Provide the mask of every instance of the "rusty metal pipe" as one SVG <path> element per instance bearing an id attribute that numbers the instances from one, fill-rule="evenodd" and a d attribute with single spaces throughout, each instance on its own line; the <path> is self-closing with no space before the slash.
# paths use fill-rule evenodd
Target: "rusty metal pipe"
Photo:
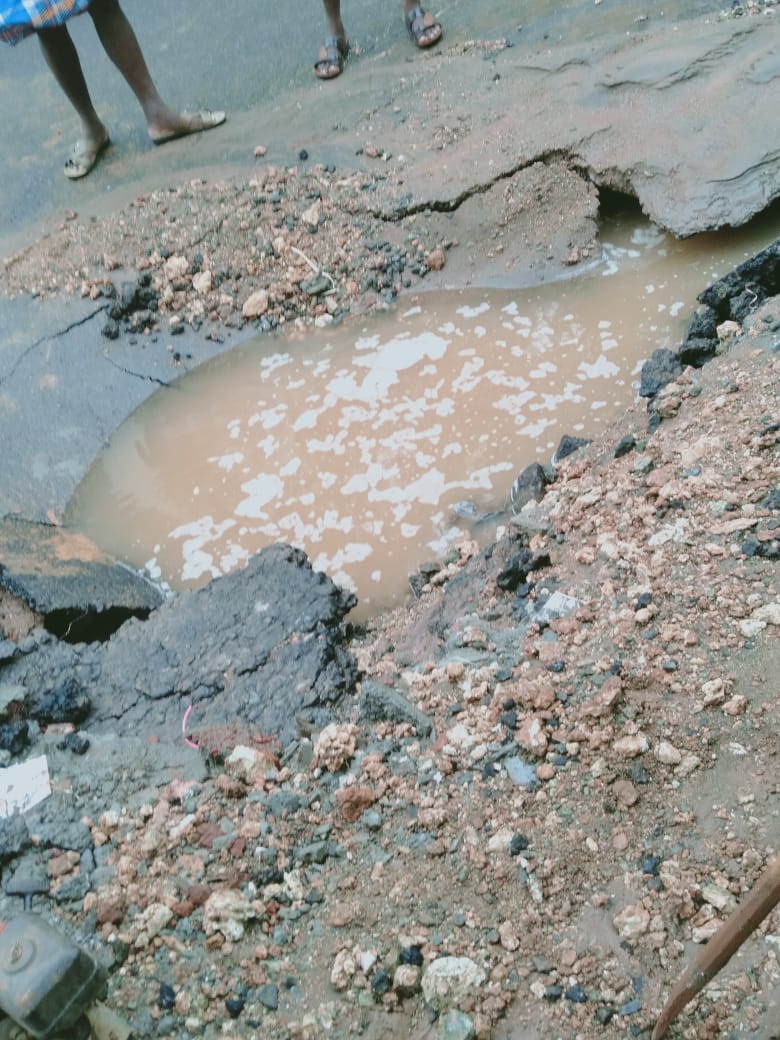
<path id="1" fill-rule="evenodd" d="M 748 937 L 780 901 L 780 855 L 771 860 L 766 870 L 748 895 L 727 918 L 709 941 L 697 954 L 672 991 L 658 1019 L 652 1034 L 652 1040 L 661 1040 L 668 1028 L 686 1006 L 725 965 Z"/>

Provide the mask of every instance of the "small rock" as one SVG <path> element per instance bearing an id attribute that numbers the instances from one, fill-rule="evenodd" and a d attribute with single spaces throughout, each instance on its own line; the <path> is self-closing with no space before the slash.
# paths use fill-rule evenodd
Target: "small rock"
<path id="1" fill-rule="evenodd" d="M 544 726 L 543 720 L 537 716 L 529 716 L 521 722 L 516 732 L 517 743 L 526 750 L 538 757 L 542 757 L 546 753 L 549 742 Z"/>
<path id="2" fill-rule="evenodd" d="M 371 979 L 371 988 L 373 993 L 378 996 L 382 996 L 390 990 L 392 985 L 392 980 L 386 970 L 382 968 L 375 972 Z"/>
<path id="3" fill-rule="evenodd" d="M 619 459 L 635 449 L 636 445 L 636 438 L 631 434 L 625 436 L 619 441 L 614 450 L 614 458 Z"/>
<path id="4" fill-rule="evenodd" d="M 498 928 L 501 946 L 506 950 L 512 952 L 518 949 L 520 945 L 520 941 L 517 936 L 513 923 L 507 920 L 501 923 Z"/>
<path id="5" fill-rule="evenodd" d="M 84 755 L 88 750 L 90 746 L 90 740 L 82 734 L 73 732 L 66 734 L 57 746 L 59 750 L 69 750 L 74 754 L 80 756 Z"/>
<path id="6" fill-rule="evenodd" d="M 332 986 L 339 992 L 343 992 L 348 989 L 351 982 L 357 971 L 357 964 L 351 951 L 345 950 L 341 950 L 336 955 L 331 971 L 330 981 Z"/>
<path id="7" fill-rule="evenodd" d="M 242 307 L 242 314 L 245 319 L 252 319 L 260 316 L 266 313 L 269 307 L 269 295 L 266 289 L 259 289 L 250 295 L 245 301 Z"/>
<path id="8" fill-rule="evenodd" d="M 518 513 L 528 502 L 541 500 L 548 482 L 547 474 L 539 463 L 531 463 L 520 473 L 513 483 L 509 495 L 510 505 L 513 513 Z"/>
<path id="9" fill-rule="evenodd" d="M 336 799 L 341 813 L 347 822 L 354 822 L 359 819 L 366 809 L 376 801 L 377 795 L 373 788 L 367 785 L 353 784 L 339 790 L 336 794 Z"/>
<path id="10" fill-rule="evenodd" d="M 279 1003 L 279 994 L 278 985 L 271 983 L 263 985 L 258 991 L 257 996 L 260 1003 L 269 1010 L 277 1010 Z"/>
<path id="11" fill-rule="evenodd" d="M 618 1009 L 618 1014 L 622 1016 L 629 1016 L 637 1013 L 642 1009 L 642 1005 L 641 1001 L 637 999 L 632 1000 L 627 1002 Z"/>
<path id="12" fill-rule="evenodd" d="M 330 923 L 332 927 L 337 928 L 345 927 L 352 923 L 354 916 L 353 908 L 349 904 L 341 902 L 336 902 L 332 908 L 330 916 Z"/>
<path id="13" fill-rule="evenodd" d="M 194 275 L 192 283 L 196 292 L 202 295 L 211 291 L 212 285 L 212 275 L 210 271 L 202 271 Z"/>
<path id="14" fill-rule="evenodd" d="M 717 678 L 706 682 L 702 685 L 703 703 L 705 707 L 715 706 L 722 703 L 725 699 L 725 685 L 722 678 Z"/>
<path id="15" fill-rule="evenodd" d="M 316 229 L 319 225 L 321 217 L 321 204 L 319 200 L 309 207 L 300 215 L 303 222 L 308 228 L 312 230 Z"/>
<path id="16" fill-rule="evenodd" d="M 239 891 L 232 889 L 220 889 L 210 894 L 203 907 L 203 925 L 206 935 L 212 935 L 217 932 L 222 933 L 228 940 L 237 941 L 243 937 L 246 922 L 256 917 L 255 911 L 248 899 Z"/>
<path id="17" fill-rule="evenodd" d="M 356 751 L 357 727 L 352 724 L 331 723 L 322 730 L 314 746 L 313 766 L 332 772 L 338 772 L 352 757 Z"/>
<path id="18" fill-rule="evenodd" d="M 747 708 L 747 698 L 741 695 L 735 695 L 723 704 L 722 711 L 729 716 L 736 716 L 744 714 Z"/>
<path id="19" fill-rule="evenodd" d="M 701 944 L 707 943 L 717 931 L 721 923 L 718 918 L 714 917 L 700 925 L 692 927 L 691 934 L 691 938 L 694 943 Z"/>
<path id="20" fill-rule="evenodd" d="M 387 720 L 396 723 L 410 723 L 421 736 L 429 736 L 433 730 L 433 724 L 430 718 L 413 705 L 399 692 L 390 686 L 374 681 L 363 679 L 359 709 L 361 718 L 371 721 Z M 448 664 L 447 671 L 448 679 L 450 675 Z"/>
<path id="21" fill-rule="evenodd" d="M 180 279 L 187 273 L 189 266 L 186 257 L 179 255 L 175 255 L 168 258 L 164 264 L 164 270 L 165 276 L 168 281 L 174 281 Z"/>
<path id="22" fill-rule="evenodd" d="M 517 833 L 512 836 L 509 846 L 510 855 L 515 856 L 528 848 L 530 843 L 528 838 L 521 834 Z"/>
<path id="23" fill-rule="evenodd" d="M 613 743 L 612 748 L 615 753 L 625 758 L 631 758 L 636 757 L 646 752 L 650 746 L 647 737 L 641 733 L 626 736 L 618 739 Z"/>
<path id="24" fill-rule="evenodd" d="M 696 770 L 700 766 L 701 762 L 700 757 L 691 752 L 685 752 L 682 757 L 680 764 L 675 767 L 674 772 L 676 776 L 686 777 Z"/>
<path id="25" fill-rule="evenodd" d="M 639 798 L 639 795 L 634 785 L 628 780 L 619 780 L 613 784 L 612 790 L 619 804 L 625 807 L 630 807 L 636 804 Z"/>
<path id="26" fill-rule="evenodd" d="M 651 918 L 649 913 L 642 904 L 634 904 L 627 907 L 613 918 L 613 924 L 620 936 L 625 939 L 632 940 L 645 934 L 649 929 Z"/>
<path id="27" fill-rule="evenodd" d="M 639 394 L 643 397 L 654 397 L 667 384 L 678 378 L 682 372 L 682 366 L 676 354 L 667 348 L 659 348 L 654 351 L 649 360 L 645 362 L 641 370 Z"/>
<path id="28" fill-rule="evenodd" d="M 404 964 L 410 964 L 416 966 L 421 966 L 424 962 L 424 958 L 420 947 L 416 945 L 411 945 L 402 949 L 399 955 L 399 963 Z"/>
<path id="29" fill-rule="evenodd" d="M 175 1006 L 176 998 L 176 994 L 174 988 L 170 985 L 164 982 L 160 984 L 160 990 L 158 1000 L 158 1004 L 162 1010 L 170 1010 Z"/>
<path id="30" fill-rule="evenodd" d="M 726 320 L 717 326 L 716 331 L 718 340 L 722 343 L 732 339 L 741 334 L 741 328 L 739 324 L 732 320 Z"/>
<path id="31" fill-rule="evenodd" d="M 242 785 L 251 785 L 258 781 L 262 781 L 269 771 L 275 767 L 275 763 L 272 746 L 265 748 L 251 747 L 239 744 L 235 746 L 225 761 L 225 769 L 229 776 Z M 241 789 L 234 789 L 231 797 L 238 797 L 247 792 Z"/>
<path id="32" fill-rule="evenodd" d="M 585 992 L 579 984 L 576 984 L 566 989 L 564 995 L 567 1000 L 576 1003 L 583 1003 L 587 1002 L 587 996 Z"/>
<path id="33" fill-rule="evenodd" d="M 517 756 L 512 756 L 504 760 L 504 765 L 512 781 L 518 786 L 529 788 L 533 788 L 537 785 L 536 768 Z"/>
<path id="34" fill-rule="evenodd" d="M 661 740 L 656 747 L 654 753 L 657 760 L 663 764 L 674 766 L 679 765 L 682 759 L 682 753 L 672 744 L 669 741 Z"/>
<path id="35" fill-rule="evenodd" d="M 701 889 L 702 898 L 709 904 L 721 911 L 734 906 L 735 900 L 734 896 L 728 891 L 715 884 L 704 884 Z"/>
<path id="36" fill-rule="evenodd" d="M 460 1005 L 468 998 L 477 993 L 487 978 L 484 970 L 468 957 L 458 957 L 447 956 L 438 958 L 430 963 L 422 979 L 422 989 L 426 1002 L 435 1009 L 442 1012 Z"/>
<path id="37" fill-rule="evenodd" d="M 237 1019 L 241 1013 L 245 1005 L 245 999 L 239 996 L 236 996 L 225 999 L 225 1007 L 231 1019 Z"/>
<path id="38" fill-rule="evenodd" d="M 451 1009 L 440 1016 L 438 1027 L 439 1040 L 473 1040 L 476 1036 L 476 1029 L 473 1021 L 468 1015 L 458 1009 Z"/>
<path id="39" fill-rule="evenodd" d="M 581 448 L 586 446 L 591 443 L 590 439 L 573 436 L 566 434 L 561 439 L 553 456 L 552 463 L 555 467 L 566 458 L 575 453 Z"/>
<path id="40" fill-rule="evenodd" d="M 174 915 L 172 910 L 163 904 L 159 903 L 150 903 L 134 922 L 138 932 L 135 944 L 139 947 L 145 947 L 169 924 Z"/>
<path id="41" fill-rule="evenodd" d="M 393 989 L 402 998 L 412 996 L 420 990 L 421 968 L 417 965 L 400 963 L 396 969 L 393 978 Z"/>

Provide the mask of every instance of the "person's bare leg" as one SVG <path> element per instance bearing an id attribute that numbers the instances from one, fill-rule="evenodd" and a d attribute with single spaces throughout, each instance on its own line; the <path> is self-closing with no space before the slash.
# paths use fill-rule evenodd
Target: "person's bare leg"
<path id="1" fill-rule="evenodd" d="M 160 142 L 175 137 L 208 129 L 224 121 L 224 113 L 204 113 L 189 115 L 178 113 L 167 105 L 161 97 L 153 81 L 134 31 L 117 0 L 94 0 L 89 10 L 101 43 L 109 57 L 119 70 L 138 99 L 147 121 L 148 132 L 153 141 Z"/>
<path id="2" fill-rule="evenodd" d="M 344 26 L 342 22 L 340 10 L 340 0 L 323 0 L 326 24 L 326 35 L 331 36 L 336 36 L 346 40 L 346 34 Z"/>
<path id="3" fill-rule="evenodd" d="M 57 82 L 73 106 L 81 122 L 82 139 L 75 147 L 71 163 L 78 154 L 89 168 L 83 171 L 88 173 L 99 154 L 109 142 L 108 131 L 100 119 L 93 105 L 77 52 L 66 26 L 55 27 L 39 30 L 37 34 L 44 57 Z M 75 165 L 69 174 L 67 165 L 65 173 L 72 177 L 76 171 Z"/>
<path id="4" fill-rule="evenodd" d="M 322 79 L 333 79 L 342 72 L 344 62 L 348 49 L 348 38 L 341 18 L 340 7 L 340 0 L 323 0 L 325 16 L 326 31 L 325 40 L 321 49 L 318 61 L 315 65 L 315 74 Z"/>

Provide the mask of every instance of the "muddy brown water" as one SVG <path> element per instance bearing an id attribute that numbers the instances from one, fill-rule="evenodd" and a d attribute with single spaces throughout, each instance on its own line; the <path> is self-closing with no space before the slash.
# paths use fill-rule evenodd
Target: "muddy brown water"
<path id="1" fill-rule="evenodd" d="M 264 335 L 201 367 L 151 398 L 116 432 L 81 484 L 68 508 L 65 523 L 89 534 L 103 548 L 175 588 L 198 585 L 237 566 L 265 545 L 279 540 L 303 547 L 315 567 L 357 593 L 363 617 L 404 600 L 409 594 L 408 578 L 424 561 L 443 558 L 467 534 L 487 542 L 506 519 L 507 494 L 515 477 L 531 460 L 549 461 L 563 434 L 591 437 L 610 427 L 635 399 L 641 363 L 658 347 L 679 344 L 700 290 L 780 234 L 780 213 L 744 229 L 679 241 L 636 218 L 603 227 L 604 259 L 576 278 L 530 290 L 470 290 L 429 293 L 401 301 L 395 309 L 298 335 Z"/>

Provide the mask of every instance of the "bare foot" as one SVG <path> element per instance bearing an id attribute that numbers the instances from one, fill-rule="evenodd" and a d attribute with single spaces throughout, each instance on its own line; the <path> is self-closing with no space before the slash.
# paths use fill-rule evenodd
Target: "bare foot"
<path id="1" fill-rule="evenodd" d="M 180 137 L 205 131 L 220 125 L 226 121 L 226 112 L 205 110 L 194 114 L 181 113 L 159 125 L 149 125 L 148 130 L 151 140 L 156 144 L 162 144 Z"/>

